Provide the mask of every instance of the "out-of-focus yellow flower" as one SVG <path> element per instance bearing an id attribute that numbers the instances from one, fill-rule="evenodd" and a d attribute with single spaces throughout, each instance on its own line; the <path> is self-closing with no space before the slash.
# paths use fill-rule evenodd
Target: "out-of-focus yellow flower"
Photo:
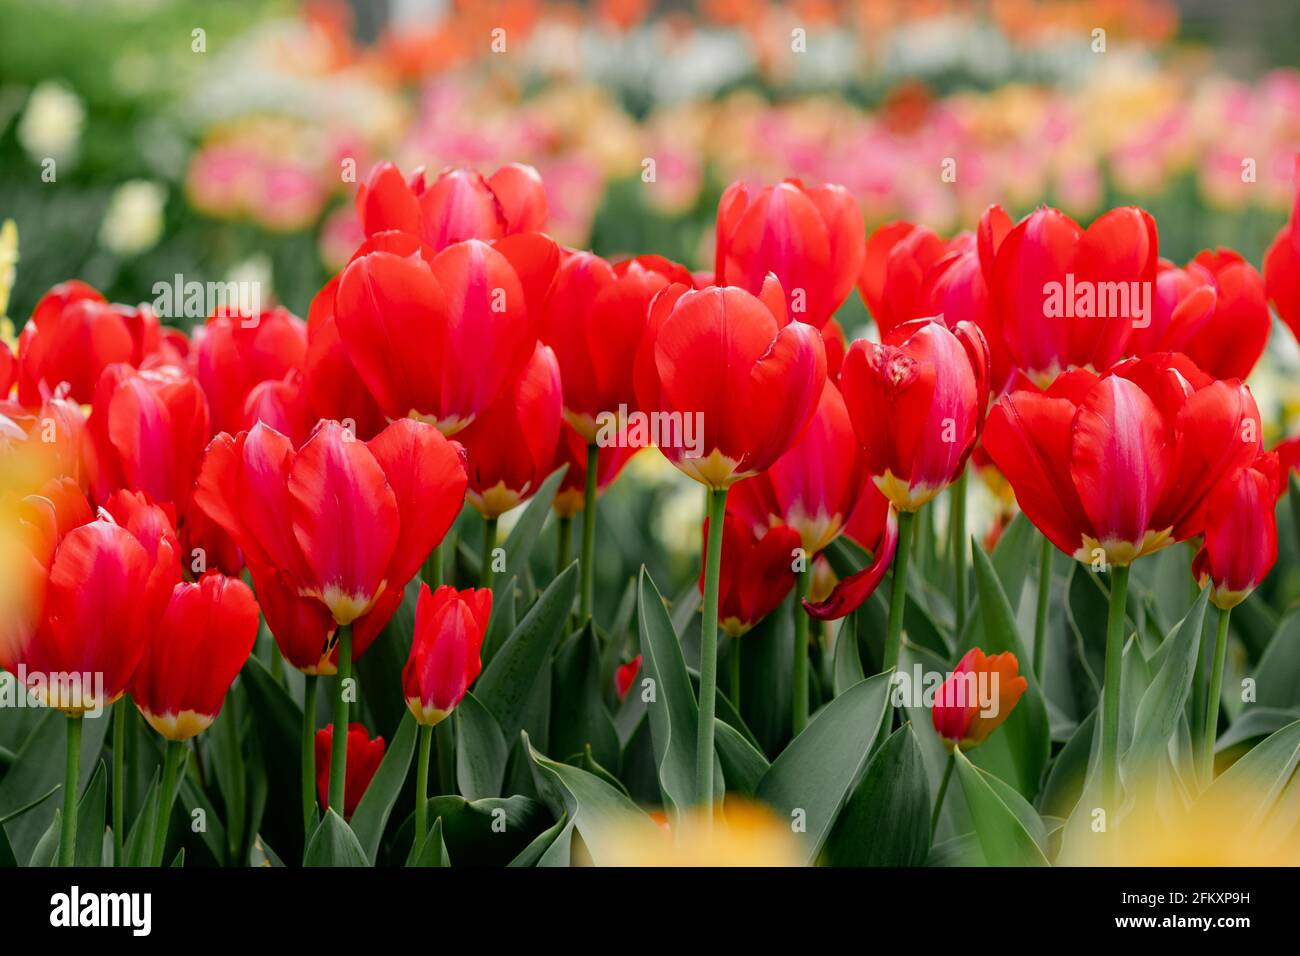
<path id="1" fill-rule="evenodd" d="M 163 210 L 166 200 L 166 189 L 158 183 L 142 180 L 134 180 L 122 184 L 113 193 L 101 224 L 99 236 L 100 242 L 106 249 L 118 256 L 132 256 L 153 248 L 163 233 Z"/>
<path id="2" fill-rule="evenodd" d="M 656 829 L 637 827 L 614 835 L 615 851 L 610 861 L 617 866 L 722 867 L 797 866 L 801 864 L 800 848 L 788 824 L 764 806 L 728 798 L 725 807 L 715 812 L 711 830 L 706 824 L 703 815 L 696 809 L 684 814 L 675 832 L 666 822 Z"/>
<path id="3" fill-rule="evenodd" d="M 16 225 L 12 219 L 7 219 L 0 226 L 0 339 L 9 347 L 15 346 L 12 324 L 6 319 L 9 300 L 16 275 L 16 266 L 19 257 L 18 246 L 18 233 Z"/>
<path id="4" fill-rule="evenodd" d="M 59 161 L 69 158 L 77 151 L 85 118 L 85 107 L 77 94 L 58 82 L 48 81 L 38 85 L 31 94 L 17 130 L 19 141 L 32 160 L 39 163 L 47 159 Z"/>

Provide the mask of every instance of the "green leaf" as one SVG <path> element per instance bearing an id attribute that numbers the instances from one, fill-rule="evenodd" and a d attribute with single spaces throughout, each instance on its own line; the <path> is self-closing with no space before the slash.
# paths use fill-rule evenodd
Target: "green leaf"
<path id="1" fill-rule="evenodd" d="M 1041 539 L 1037 530 L 1023 513 L 1018 513 L 1003 532 L 993 550 L 991 562 L 1014 610 L 1019 604 L 1025 581 L 1029 574 L 1030 566 L 1036 568 L 1040 551 L 1039 546 Z"/>
<path id="2" fill-rule="evenodd" d="M 440 795 L 429 800 L 427 812 L 429 820 L 442 820 L 442 837 L 452 864 L 460 861 L 466 865 L 488 867 L 505 866 L 553 822 L 551 815 L 542 803 L 522 795 L 468 801 L 458 795 Z M 412 844 L 414 836 L 413 814 L 402 823 L 394 838 L 394 845 L 404 850 Z"/>
<path id="3" fill-rule="evenodd" d="M 617 766 L 620 746 L 613 720 L 604 702 L 600 678 L 600 649 L 592 621 L 588 622 L 559 647 L 553 667 L 549 746 L 552 751 L 565 756 L 581 753 L 585 747 L 590 747 L 596 760 L 606 766 Z"/>
<path id="4" fill-rule="evenodd" d="M 57 784 L 42 795 L 34 799 L 25 805 L 14 810 L 0 818 L 0 827 L 20 817 L 26 813 L 34 809 L 55 793 L 62 789 L 61 785 Z"/>
<path id="5" fill-rule="evenodd" d="M 1094 710 L 1081 722 L 1055 759 L 1038 799 L 1039 806 L 1044 814 L 1067 818 L 1082 794 L 1087 775 L 1097 714 Z"/>
<path id="6" fill-rule="evenodd" d="M 40 837 L 34 849 L 28 864 L 29 867 L 51 867 L 55 865 L 61 840 L 60 836 L 62 813 L 61 809 L 55 809 L 53 819 L 45 831 Z"/>
<path id="7" fill-rule="evenodd" d="M 144 802 L 136 819 L 130 828 L 124 846 L 124 857 L 128 866 L 146 866 L 151 852 L 154 836 L 157 808 L 161 798 L 160 791 L 161 767 L 155 771 Z"/>
<path id="8" fill-rule="evenodd" d="M 1175 734 L 1191 690 L 1193 676 L 1196 665 L 1209 589 L 1205 587 L 1175 630 L 1166 638 L 1157 654 L 1161 659 L 1159 669 L 1140 699 L 1135 720 L 1132 740 L 1122 759 L 1123 775 L 1130 778 L 1142 772 L 1168 751 L 1169 744 Z"/>
<path id="9" fill-rule="evenodd" d="M 682 811 L 694 802 L 696 794 L 696 764 L 698 721 L 698 706 L 676 632 L 669 618 L 661 596 L 647 572 L 643 567 L 638 587 L 640 641 L 642 653 L 641 677 L 654 680 L 655 701 L 647 706 L 660 788 L 665 807 L 674 823 Z M 715 794 L 722 792 L 715 781 Z"/>
<path id="10" fill-rule="evenodd" d="M 861 782 L 839 817 L 826 843 L 826 857 L 830 864 L 840 866 L 919 866 L 925 862 L 930 843 L 929 824 L 931 802 L 922 753 L 909 722 L 894 732 L 872 757 Z"/>
<path id="11" fill-rule="evenodd" d="M 1201 799 L 1218 799 L 1226 793 L 1240 813 L 1249 813 L 1253 821 L 1260 821 L 1272 808 L 1293 774 L 1300 758 L 1300 721 L 1296 721 L 1274 733 L 1248 752 L 1215 780 Z M 1252 806 L 1242 806 L 1240 800 L 1249 797 Z"/>
<path id="12" fill-rule="evenodd" d="M 508 748 L 499 724 L 473 693 L 467 692 L 454 713 L 457 736 L 456 756 L 458 789 L 469 800 L 501 796 L 508 755 Z"/>
<path id="13" fill-rule="evenodd" d="M 567 814 L 563 814 L 552 826 L 533 839 L 508 865 L 512 867 L 533 867 L 540 866 L 562 835 L 568 836 L 571 831 Z M 566 839 L 564 846 L 560 847 L 555 856 L 568 861 L 570 849 Z"/>
<path id="14" fill-rule="evenodd" d="M 451 863 L 443 837 L 443 826 L 441 817 L 435 819 L 429 833 L 426 836 L 414 861 L 407 865 L 415 867 L 432 867 L 439 868 L 450 867 Z"/>
<path id="15" fill-rule="evenodd" d="M 78 807 L 75 865 L 87 867 L 100 867 L 103 863 L 103 851 L 105 827 L 105 814 L 107 799 L 107 771 L 102 759 L 96 767 L 90 782 L 79 800 Z"/>
<path id="16" fill-rule="evenodd" d="M 838 696 L 866 677 L 860 657 L 857 634 L 858 613 L 854 612 L 845 618 L 835 638 L 833 657 L 833 684 L 834 694 Z"/>
<path id="17" fill-rule="evenodd" d="M 594 864 L 598 866 L 618 862 L 617 851 L 621 837 L 638 833 L 653 835 L 658 831 L 652 820 L 626 796 L 596 776 L 581 769 L 553 761 L 540 754 L 531 746 L 525 733 L 522 738 L 523 747 L 530 759 L 538 791 L 556 816 L 565 815 L 581 836 Z"/>
<path id="18" fill-rule="evenodd" d="M 503 546 L 507 567 L 513 571 L 524 566 L 538 538 L 551 508 L 552 503 L 567 469 L 567 465 L 563 465 L 547 477 L 529 501 L 513 526 Z"/>
<path id="19" fill-rule="evenodd" d="M 408 774 L 418 735 L 418 727 L 414 718 L 409 712 L 398 727 L 397 735 L 387 749 L 380 765 L 357 806 L 351 820 L 351 828 L 371 865 L 375 864 L 379 847 L 388 819 Z"/>
<path id="20" fill-rule="evenodd" d="M 267 786 L 267 801 L 265 811 L 257 827 L 263 838 L 291 860 L 301 858 L 305 843 L 301 790 L 302 756 L 300 738 L 303 717 L 301 707 L 290 698 L 284 688 L 258 659 L 251 656 L 241 671 L 241 685 L 246 692 L 257 737 L 257 747 L 262 755 L 261 763 Z M 322 681 L 322 695 L 334 686 L 331 678 L 317 678 Z"/>
<path id="21" fill-rule="evenodd" d="M 802 810 L 805 829 L 800 835 L 805 863 L 810 864 L 815 861 L 837 818 L 861 778 L 872 745 L 887 709 L 891 673 L 884 673 L 864 680 L 834 699 L 815 715 L 807 726 L 776 759 L 758 785 L 756 795 L 790 821 Z"/>
<path id="22" fill-rule="evenodd" d="M 303 867 L 332 867 L 336 866 L 363 867 L 371 865 L 367 855 L 352 829 L 333 809 L 326 811 L 321 821 L 308 842 L 303 861 Z"/>
<path id="23" fill-rule="evenodd" d="M 506 740 L 514 740 L 524 724 L 525 713 L 536 683 L 547 665 L 562 633 L 576 593 L 577 563 L 571 565 L 553 581 L 481 674 L 475 686 L 475 695 L 496 719 Z"/>
<path id="24" fill-rule="evenodd" d="M 995 866 L 1047 866 L 1047 861 L 1036 842 L 1016 814 L 1003 799 L 990 783 L 993 778 L 976 768 L 959 750 L 956 754 L 956 772 L 972 818 L 980 847 L 988 864 Z"/>
<path id="25" fill-rule="evenodd" d="M 0 825 L 0 869 L 9 868 L 16 868 L 18 864 L 17 858 L 10 844 L 4 829 L 3 825 Z"/>
<path id="26" fill-rule="evenodd" d="M 720 719 L 715 720 L 715 746 L 728 790 L 738 791 L 751 798 L 755 794 L 758 784 L 770 767 L 768 760 L 744 735 L 730 724 Z"/>
<path id="27" fill-rule="evenodd" d="M 981 548 L 973 547 L 972 552 L 978 599 L 983 625 L 984 651 L 989 654 L 1013 652 L 1019 664 L 1019 672 L 1027 680 L 1027 688 L 1011 714 L 999 729 L 1016 769 L 1016 786 L 1029 799 L 1037 793 L 1050 752 L 1050 733 L 1044 700 L 1018 632 L 1014 614 L 992 564 Z"/>
<path id="28" fill-rule="evenodd" d="M 1284 617 L 1254 670 L 1256 685 L 1256 702 L 1251 707 L 1257 706 L 1284 709 L 1300 706 L 1300 608 L 1293 610 Z M 1300 502 L 1300 498 L 1295 498 L 1292 506 Z M 1237 623 L 1237 616 L 1234 612 L 1233 625 Z"/>

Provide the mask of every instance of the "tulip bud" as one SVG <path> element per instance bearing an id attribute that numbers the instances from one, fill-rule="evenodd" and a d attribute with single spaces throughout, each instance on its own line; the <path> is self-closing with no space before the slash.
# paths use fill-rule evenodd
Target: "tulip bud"
<path id="1" fill-rule="evenodd" d="M 378 736 L 371 740 L 367 728 L 359 722 L 352 722 L 347 730 L 347 748 L 344 819 L 351 818 L 382 761 L 385 750 L 384 737 Z M 334 724 L 330 724 L 315 733 L 315 761 L 318 796 L 322 810 L 330 810 L 328 797 Z"/>
<path id="2" fill-rule="evenodd" d="M 402 673 L 402 686 L 407 705 L 419 723 L 432 726 L 446 718 L 459 703 L 481 670 L 480 651 L 491 613 L 492 593 L 489 589 L 459 591 L 448 585 L 431 592 L 427 585 L 422 585 L 416 611 L 414 635 L 410 655 Z"/>
<path id="3" fill-rule="evenodd" d="M 1278 482 L 1278 456 L 1272 452 L 1260 455 L 1252 465 L 1234 472 L 1220 481 L 1210 493 L 1205 511 L 1206 525 L 1204 541 L 1193 561 L 1193 572 L 1201 586 L 1212 583 L 1211 601 L 1220 608 L 1229 609 L 1242 602 L 1266 577 L 1277 559 L 1277 532 L 1275 510 Z"/>
<path id="4" fill-rule="evenodd" d="M 1018 661 L 1011 651 L 987 657 L 980 648 L 971 648 L 939 689 L 931 712 L 934 728 L 950 751 L 956 747 L 968 750 L 980 744 L 1008 718 L 1027 686 L 1026 678 L 1018 674 Z"/>
<path id="5" fill-rule="evenodd" d="M 227 692 L 252 650 L 258 633 L 258 609 L 251 590 L 241 580 L 210 573 L 197 582 L 176 584 L 158 629 L 153 632 L 130 685 L 132 697 L 148 723 L 168 740 L 186 740 L 208 728 L 218 715 Z"/>
<path id="6" fill-rule="evenodd" d="M 615 673 L 615 684 L 617 694 L 620 700 L 625 698 L 636 677 L 640 671 L 643 656 L 638 654 L 635 658 L 619 666 Z"/>

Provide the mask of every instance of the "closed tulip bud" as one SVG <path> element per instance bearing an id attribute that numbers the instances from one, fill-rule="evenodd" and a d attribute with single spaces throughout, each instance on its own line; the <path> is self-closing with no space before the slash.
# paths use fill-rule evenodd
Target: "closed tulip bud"
<path id="1" fill-rule="evenodd" d="M 560 374 L 552 349 L 539 344 L 516 381 L 505 389 L 500 397 L 457 437 L 466 452 L 469 481 L 467 499 L 485 518 L 496 518 L 527 500 L 537 489 L 552 469 L 561 425 L 561 393 Z"/>
<path id="2" fill-rule="evenodd" d="M 993 407 L 984 434 L 984 448 L 1013 488 L 1020 509 L 1061 551 L 1081 561 L 1126 565 L 1139 557 L 1199 533 L 1204 526 L 1203 512 L 1208 494 L 1223 477 L 1253 462 L 1261 449 L 1259 411 L 1250 390 L 1238 381 L 1213 381 L 1184 356 L 1174 353 L 1124 361 L 1100 377 L 1080 368 L 1062 375 L 1044 393 L 1027 389 L 1010 392 Z"/>
<path id="3" fill-rule="evenodd" d="M 347 730 L 347 746 L 344 819 L 350 820 L 382 761 L 385 751 L 385 741 L 381 735 L 372 740 L 366 727 L 358 722 L 352 722 Z M 315 762 L 318 797 L 322 810 L 330 810 L 328 797 L 334 724 L 330 724 L 317 732 L 315 738 Z"/>
<path id="4" fill-rule="evenodd" d="M 715 284 L 738 286 L 754 294 L 761 294 L 769 274 L 775 275 L 786 299 L 786 309 L 794 319 L 821 329 L 848 297 L 864 263 L 865 245 L 862 214 L 855 200 L 842 186 L 827 184 L 808 188 L 797 180 L 789 179 L 761 190 L 752 198 L 743 182 L 733 183 L 724 193 L 718 206 L 715 273 Z"/>
<path id="5" fill-rule="evenodd" d="M 1210 599 L 1218 608 L 1229 609 L 1240 603 L 1262 582 L 1276 561 L 1278 548 L 1275 510 L 1279 481 L 1279 462 L 1276 453 L 1263 453 L 1251 465 L 1224 476 L 1211 491 L 1206 504 L 1204 541 L 1193 561 L 1193 572 L 1201 586 L 1212 584 Z"/>
<path id="6" fill-rule="evenodd" d="M 988 399 L 989 361 L 985 338 L 976 326 L 962 322 L 951 332 L 942 322 L 921 320 L 898 325 L 881 344 L 859 340 L 849 349 L 841 376 L 841 388 L 859 444 L 864 451 L 866 472 L 897 509 L 915 511 L 959 477 L 980 435 Z"/>
<path id="7" fill-rule="evenodd" d="M 932 709 L 933 727 L 950 751 L 957 747 L 968 750 L 980 744 L 1009 717 L 1027 687 L 1027 679 L 1018 674 L 1018 661 L 1011 651 L 987 657 L 980 648 L 971 648 L 938 690 Z"/>
<path id="8" fill-rule="evenodd" d="M 772 528 L 760 537 L 755 535 L 745 520 L 729 511 L 725 514 L 720 566 L 718 614 L 720 627 L 730 636 L 737 637 L 747 632 L 780 605 L 795 583 L 794 563 L 799 556 L 801 545 L 798 533 L 789 527 L 779 526 Z M 705 520 L 703 534 L 707 542 L 709 521 Z M 702 594 L 704 587 L 704 573 L 702 569 L 699 584 Z"/>
<path id="9" fill-rule="evenodd" d="M 169 740 L 187 740 L 208 728 L 219 713 L 226 694 L 251 652 L 257 636 L 259 617 L 252 591 L 241 580 L 208 573 L 197 583 L 183 583 L 176 585 L 157 629 L 150 635 L 146 649 L 129 687 L 134 701 L 150 726 Z"/>
<path id="10" fill-rule="evenodd" d="M 619 666 L 615 673 L 615 684 L 617 695 L 620 700 L 625 698 L 635 679 L 640 670 L 642 662 L 642 655 L 637 655 L 635 658 Z"/>
<path id="11" fill-rule="evenodd" d="M 307 348 L 307 325 L 284 308 L 274 308 L 255 315 L 225 311 L 216 312 L 194 331 L 187 360 L 192 373 L 202 387 L 210 407 L 213 431 L 235 433 L 246 427 L 245 409 L 250 394 L 260 382 L 283 380 L 291 371 L 304 369 Z"/>
<path id="12" fill-rule="evenodd" d="M 480 651 L 491 613 L 492 593 L 490 589 L 458 591 L 450 586 L 443 586 L 434 591 L 422 584 L 416 610 L 414 636 L 410 654 L 402 675 L 403 692 L 408 707 L 419 723 L 430 726 L 440 723 L 455 709 L 481 670 Z"/>
<path id="13" fill-rule="evenodd" d="M 641 406 L 659 423 L 658 445 L 666 457 L 685 474 L 717 490 L 768 468 L 795 443 L 816 409 L 827 376 L 823 339 L 812 326 L 788 318 L 780 285 L 770 276 L 759 298 L 736 287 L 690 290 L 676 283 L 655 297 L 635 364 L 636 386 Z"/>

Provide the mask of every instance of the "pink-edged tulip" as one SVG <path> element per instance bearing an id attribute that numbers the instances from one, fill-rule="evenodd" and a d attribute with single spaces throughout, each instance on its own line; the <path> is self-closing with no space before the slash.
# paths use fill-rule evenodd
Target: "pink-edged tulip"
<path id="1" fill-rule="evenodd" d="M 366 727 L 357 721 L 348 726 L 346 748 L 346 771 L 343 818 L 350 820 L 381 763 L 385 752 L 385 742 L 383 736 L 377 736 L 372 740 Z M 315 764 L 317 781 L 318 799 L 323 810 L 329 810 L 329 784 L 334 725 L 330 724 L 317 732 L 315 738 Z"/>
<path id="2" fill-rule="evenodd" d="M 521 233 L 488 243 L 475 238 L 455 243 L 436 253 L 409 233 L 389 232 L 370 237 L 343 272 L 334 296 L 333 315 L 343 352 L 389 420 L 411 417 L 434 424 L 448 436 L 461 430 L 487 409 L 518 376 L 534 353 L 541 317 L 558 262 L 558 249 L 550 239 L 537 233 Z"/>
<path id="3" fill-rule="evenodd" d="M 862 215 L 854 198 L 842 186 L 827 184 L 807 188 L 799 180 L 788 179 L 751 196 L 745 183 L 735 182 L 723 193 L 717 212 L 715 284 L 739 286 L 756 295 L 761 293 L 770 273 L 776 276 L 786 299 L 788 313 L 797 320 L 821 329 L 848 297 L 863 265 L 865 244 Z"/>
<path id="4" fill-rule="evenodd" d="M 1073 219 L 1058 210 L 1043 206 L 1019 222 L 1006 234 L 993 257 L 989 286 L 1013 364 L 1042 386 L 1064 370 L 1077 366 L 1103 372 L 1123 355 L 1133 328 L 1151 321 L 1153 292 L 1158 260 L 1158 241 L 1155 219 L 1138 207 L 1120 207 L 1105 213 L 1084 230 Z"/>
<path id="5" fill-rule="evenodd" d="M 444 585 L 434 591 L 422 584 L 416 610 L 413 643 L 402 676 L 402 687 L 407 706 L 419 724 L 430 726 L 438 724 L 456 708 L 481 670 L 481 647 L 491 614 L 492 592 L 488 589 L 458 591 L 453 587 Z"/>
<path id="6" fill-rule="evenodd" d="M 1204 540 L 1193 561 L 1193 573 L 1202 587 L 1212 584 L 1210 599 L 1219 608 L 1229 609 L 1242 602 L 1264 579 L 1276 561 L 1278 548 L 1275 509 L 1279 483 L 1279 459 L 1275 453 L 1263 453 L 1250 465 L 1228 474 L 1215 485 L 1206 501 Z"/>
<path id="7" fill-rule="evenodd" d="M 602 415 L 616 415 L 627 409 L 636 409 L 636 393 L 628 371 L 633 365 L 647 319 L 648 307 L 657 293 L 671 283 L 692 284 L 691 274 L 683 267 L 659 256 L 642 256 L 612 265 L 589 252 L 566 253 L 556 277 L 539 335 L 555 352 L 563 380 L 565 418 L 590 443 L 595 442 Z"/>
<path id="8" fill-rule="evenodd" d="M 659 422 L 658 446 L 671 463 L 690 477 L 718 490 L 766 469 L 793 445 L 816 410 L 826 378 L 825 352 L 821 337 L 811 325 L 788 319 L 781 286 L 770 276 L 759 298 L 735 286 L 692 290 L 675 283 L 656 295 L 635 362 L 636 389 L 642 409 Z"/>
<path id="9" fill-rule="evenodd" d="M 448 168 L 429 184 L 421 167 L 406 181 L 396 166 L 384 161 L 373 169 L 367 182 L 357 190 L 356 207 L 366 237 L 390 230 L 409 232 L 437 251 L 466 239 L 493 240 L 520 233 L 545 231 L 549 212 L 544 185 L 535 168 L 521 164 L 507 164 L 488 177 L 468 168 Z"/>
<path id="10" fill-rule="evenodd" d="M 250 394 L 259 383 L 271 380 L 282 380 L 293 370 L 301 372 L 305 365 L 307 345 L 307 325 L 284 308 L 273 308 L 254 315 L 227 311 L 215 313 L 193 332 L 188 358 L 189 367 L 206 394 L 210 408 L 213 431 L 234 433 L 249 426 L 245 416 L 245 408 Z"/>
<path id="11" fill-rule="evenodd" d="M 917 320 L 895 327 L 880 345 L 863 340 L 853 343 L 845 359 L 840 385 L 858 441 L 864 452 L 866 473 L 898 510 L 915 511 L 959 477 L 978 439 L 988 401 L 989 359 L 984 337 L 976 326 L 963 322 L 950 331 L 941 321 Z"/>
<path id="12" fill-rule="evenodd" d="M 147 646 L 129 686 L 133 700 L 149 724 L 168 740 L 186 740 L 209 728 L 219 713 L 226 694 L 253 649 L 259 627 L 258 607 L 248 586 L 238 579 L 210 573 L 195 583 L 176 584 L 157 629 L 149 636 Z"/>
<path id="13" fill-rule="evenodd" d="M 579 513 L 584 505 L 588 441 L 567 422 L 563 422 L 550 471 L 566 466 L 566 470 L 552 505 L 555 513 L 561 517 L 570 518 Z M 601 494 L 617 477 L 625 465 L 641 448 L 626 444 L 598 445 L 597 468 L 597 495 Z"/>
<path id="14" fill-rule="evenodd" d="M 549 347 L 537 345 L 533 355 L 514 384 L 503 391 L 501 397 L 456 437 L 464 445 L 468 466 L 468 502 L 486 518 L 495 518 L 519 505 L 534 493 L 551 470 L 561 425 L 561 393 L 560 374 L 553 352 Z"/>
<path id="15" fill-rule="evenodd" d="M 196 500 L 201 508 L 236 540 L 246 557 L 262 609 L 286 659 L 308 674 L 335 673 L 336 626 L 354 624 L 353 657 L 361 655 L 398 606 L 406 584 L 445 534 L 460 509 L 467 481 L 462 449 L 428 425 L 405 419 L 393 423 L 368 442 L 359 441 L 337 422 L 322 422 L 299 451 L 286 437 L 263 423 L 235 437 L 222 433 L 209 446 L 197 483 Z"/>
<path id="16" fill-rule="evenodd" d="M 1291 330 L 1296 339 L 1300 339 L 1300 164 L 1298 164 L 1297 186 L 1294 206 L 1288 220 L 1278 232 L 1264 255 L 1263 270 L 1267 294 L 1278 314 Z"/>
<path id="17" fill-rule="evenodd" d="M 986 656 L 981 648 L 972 648 L 963 657 L 957 666 L 940 687 L 932 708 L 932 721 L 935 730 L 949 751 L 959 747 L 965 752 L 980 744 L 1009 717 L 1027 687 L 1027 679 L 1018 673 L 1018 661 L 1012 652 Z"/>
<path id="18" fill-rule="evenodd" d="M 642 662 L 642 655 L 639 654 L 631 660 L 618 666 L 615 672 L 615 687 L 617 695 L 620 700 L 625 698 L 640 671 Z"/>
<path id="19" fill-rule="evenodd" d="M 792 528 L 781 526 L 773 527 L 760 537 L 756 536 L 746 520 L 728 511 L 725 516 L 722 538 L 718 607 L 719 625 L 731 638 L 743 635 L 780 605 L 795 583 L 794 565 L 801 547 L 799 536 Z M 702 569 L 699 584 L 700 591 L 704 592 L 705 576 Z M 709 521 L 704 521 L 704 536 L 707 541 Z"/>
<path id="20" fill-rule="evenodd" d="M 1266 347 L 1271 324 L 1262 276 L 1236 252 L 1203 250 L 1183 269 L 1162 259 L 1155 286 L 1153 320 L 1147 328 L 1135 328 L 1127 350 L 1137 356 L 1161 352 L 1183 352 L 1205 372 L 1218 379 L 1247 378 Z"/>
<path id="21" fill-rule="evenodd" d="M 1088 563 L 1103 555 L 1111 565 L 1126 565 L 1141 556 L 1198 533 L 1204 528 L 1203 506 L 1212 488 L 1222 477 L 1253 462 L 1260 450 L 1261 418 L 1250 390 L 1238 381 L 1214 381 L 1180 353 L 1168 353 L 1122 362 L 1101 377 L 1080 368 L 1060 376 L 1045 392 L 1018 390 L 1003 397 L 991 410 L 984 434 L 984 447 L 1015 490 L 1017 503 L 1031 521 L 1064 553 Z"/>

